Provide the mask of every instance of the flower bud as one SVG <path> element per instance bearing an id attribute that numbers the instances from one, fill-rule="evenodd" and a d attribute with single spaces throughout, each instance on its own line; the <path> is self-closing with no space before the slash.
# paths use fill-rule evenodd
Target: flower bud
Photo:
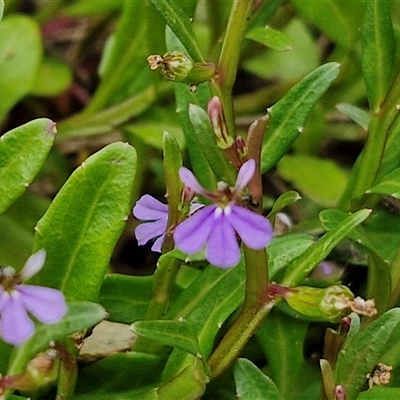
<path id="1" fill-rule="evenodd" d="M 150 55 L 147 59 L 151 69 L 154 70 L 160 69 L 162 75 L 169 80 L 181 83 L 185 83 L 191 85 L 196 85 L 210 80 L 213 78 L 215 71 L 215 66 L 211 63 L 200 63 L 192 61 L 188 56 L 178 51 L 167 52 L 164 56 L 156 55 Z"/>
<path id="2" fill-rule="evenodd" d="M 227 149 L 233 146 L 234 142 L 233 138 L 229 136 L 227 131 L 225 117 L 223 111 L 221 102 L 218 96 L 215 96 L 209 101 L 207 109 L 208 115 L 210 119 L 213 130 L 216 136 L 218 148 L 219 147 L 222 149 Z"/>
<path id="3" fill-rule="evenodd" d="M 334 285 L 326 288 L 298 287 L 292 289 L 286 293 L 284 297 L 290 307 L 304 315 L 323 321 L 329 321 L 333 323 L 339 322 L 343 316 L 348 315 L 350 308 L 348 303 L 354 299 L 354 295 L 346 286 L 338 285 Z"/>
<path id="4" fill-rule="evenodd" d="M 346 400 L 346 391 L 343 385 L 337 385 L 334 390 L 334 399 L 337 400 Z"/>

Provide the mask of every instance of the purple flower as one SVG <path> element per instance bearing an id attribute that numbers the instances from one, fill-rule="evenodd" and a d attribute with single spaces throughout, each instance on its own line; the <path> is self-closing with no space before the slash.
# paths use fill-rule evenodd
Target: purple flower
<path id="1" fill-rule="evenodd" d="M 56 289 L 38 286 L 26 285 L 22 283 L 37 273 L 43 266 L 45 260 L 46 254 L 45 250 L 41 250 L 29 257 L 23 269 L 18 273 L 11 267 L 7 267 L 0 269 L 0 336 L 5 342 L 18 347 L 33 335 L 35 328 L 33 321 L 29 318 L 28 313 L 32 314 L 37 320 L 45 324 L 52 324 L 58 322 L 66 313 L 68 309 L 62 293 Z"/>
<path id="2" fill-rule="evenodd" d="M 210 192 L 203 188 L 191 172 L 185 168 L 180 168 L 180 177 L 183 183 L 197 193 L 212 200 L 214 204 L 207 206 L 196 212 L 176 227 L 174 233 L 174 239 L 176 247 L 187 254 L 192 254 L 197 252 L 206 245 L 206 258 L 211 264 L 224 268 L 235 266 L 239 262 L 240 253 L 236 235 L 240 237 L 247 247 L 257 250 L 264 248 L 272 237 L 273 233 L 272 227 L 268 220 L 262 216 L 236 204 L 241 201 L 240 194 L 254 174 L 255 170 L 255 160 L 248 160 L 240 169 L 234 188 L 231 190 L 222 184 L 217 192 Z"/>
<path id="3" fill-rule="evenodd" d="M 157 237 L 157 239 L 154 243 L 151 249 L 156 252 L 161 252 L 161 247 L 164 241 L 167 224 L 168 214 L 168 207 L 151 196 L 149 195 L 143 195 L 137 202 L 133 209 L 133 213 L 135 217 L 141 220 L 148 221 L 138 226 L 135 230 L 135 234 L 139 245 L 143 245 L 149 241 L 149 240 Z"/>

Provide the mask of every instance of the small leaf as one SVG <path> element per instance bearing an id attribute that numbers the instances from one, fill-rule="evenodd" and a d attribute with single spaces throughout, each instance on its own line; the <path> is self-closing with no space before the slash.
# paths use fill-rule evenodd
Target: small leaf
<path id="1" fill-rule="evenodd" d="M 385 98 L 391 83 L 395 57 L 395 49 L 396 45 L 390 13 L 390 1 L 384 0 L 365 0 L 366 9 L 361 31 L 362 37 L 362 63 L 363 75 L 365 80 L 370 108 L 374 111 L 378 110 Z"/>
<path id="2" fill-rule="evenodd" d="M 339 64 L 335 63 L 329 63 L 321 66 L 306 76 L 298 83 L 280 100 L 269 110 L 270 120 L 264 139 L 261 156 L 261 169 L 263 173 L 267 171 L 275 165 L 287 152 L 303 128 L 307 118 L 312 108 L 325 92 L 339 73 Z"/>
<path id="3" fill-rule="evenodd" d="M 268 398 L 268 400 L 282 400 L 283 398 L 273 381 L 265 375 L 250 361 L 243 358 L 239 358 L 234 365 L 234 374 L 236 386 L 237 398 L 244 400 L 250 400 Z"/>
<path id="4" fill-rule="evenodd" d="M 379 361 L 379 359 L 389 344 L 398 340 L 400 332 L 400 309 L 396 308 L 388 311 L 357 334 L 353 336 L 351 340 L 347 340 L 339 353 L 336 365 L 334 371 L 335 379 L 335 383 L 343 385 L 346 389 L 346 400 L 352 400 L 356 399 L 359 392 L 366 386 L 367 374 L 372 372 L 373 368 Z"/>
<path id="5" fill-rule="evenodd" d="M 30 91 L 35 84 L 40 66 L 42 51 L 42 44 L 39 27 L 36 21 L 26 16 L 20 15 L 13 15 L 5 18 L 0 24 L 0 91 L 1 95 L 0 100 L 0 119 L 22 98 Z"/>
<path id="6" fill-rule="evenodd" d="M 272 278 L 274 277 L 276 273 L 285 267 L 315 242 L 314 237 L 305 233 L 296 232 L 273 237 L 267 247 L 268 261 L 269 272 Z"/>
<path id="7" fill-rule="evenodd" d="M 301 197 L 298 192 L 294 191 L 288 191 L 279 196 L 277 200 L 274 203 L 272 209 L 269 214 L 268 217 L 275 215 L 283 209 L 288 206 L 295 203 L 296 202 L 301 199 Z"/>
<path id="8" fill-rule="evenodd" d="M 370 118 L 368 113 L 364 110 L 360 108 L 350 104 L 346 103 L 341 103 L 336 106 L 338 110 L 350 118 L 359 125 L 366 131 L 368 130 L 369 120 Z"/>
<path id="9" fill-rule="evenodd" d="M 300 192 L 319 204 L 325 207 L 332 207 L 337 204 L 347 184 L 347 175 L 344 170 L 332 161 L 309 156 L 297 155 L 287 155 L 278 163 L 278 169 L 282 178 L 292 183 Z"/>
<path id="10" fill-rule="evenodd" d="M 19 347 L 14 350 L 8 372 L 9 375 L 14 375 L 22 372 L 29 361 L 40 352 L 48 349 L 50 342 L 60 340 L 73 333 L 80 330 L 92 327 L 107 317 L 106 311 L 98 304 L 87 302 L 69 302 L 68 305 L 69 310 L 66 316 L 56 323 L 51 325 L 46 325 L 42 324 L 36 327 L 34 335 L 27 341 Z"/>
<path id="11" fill-rule="evenodd" d="M 31 121 L 4 134 L 0 139 L 0 213 L 4 212 L 26 189 L 26 188 L 32 181 L 43 165 L 54 141 L 56 130 L 55 123 L 48 119 L 42 118 Z"/>
<path id="12" fill-rule="evenodd" d="M 255 41 L 265 46 L 277 51 L 287 51 L 292 48 L 293 44 L 290 38 L 285 34 L 279 31 L 272 28 L 268 26 L 262 27 L 255 27 L 251 29 L 246 33 L 245 38 Z"/>
<path id="13" fill-rule="evenodd" d="M 285 276 L 281 283 L 282 285 L 295 286 L 300 284 L 305 279 L 318 263 L 325 259 L 325 258 L 340 241 L 353 229 L 367 218 L 370 214 L 372 210 L 364 209 L 356 212 L 350 215 L 340 224 L 332 230 L 324 234 L 316 243 L 311 246 L 298 257 L 291 262 L 287 268 Z"/>
<path id="14" fill-rule="evenodd" d="M 146 337 L 157 341 L 169 346 L 175 347 L 185 351 L 196 356 L 200 356 L 200 350 L 198 340 L 195 333 L 190 324 L 183 320 L 168 321 L 166 320 L 160 320 L 158 321 L 137 321 L 131 325 L 131 330 L 138 335 Z"/>
<path id="15" fill-rule="evenodd" d="M 195 61 L 200 62 L 204 61 L 193 31 L 190 19 L 181 7 L 181 5 L 174 0 L 150 0 L 154 7 L 158 10 L 165 20 L 167 24 L 186 49 L 189 56 Z"/>
<path id="16" fill-rule="evenodd" d="M 35 283 L 53 287 L 62 290 L 68 300 L 97 300 L 99 292 L 112 252 L 124 226 L 126 219 L 130 212 L 130 197 L 134 180 L 136 165 L 136 154 L 134 149 L 127 144 L 117 142 L 109 145 L 89 158 L 74 172 L 55 198 L 44 216 L 37 224 L 35 240 L 35 250 L 45 249 L 47 253 L 45 266 L 33 279 Z"/>
<path id="17" fill-rule="evenodd" d="M 215 135 L 212 130 L 209 118 L 206 112 L 200 107 L 194 104 L 189 104 L 189 117 L 194 130 L 194 134 L 201 149 L 206 159 L 218 181 L 222 181 L 228 183 L 229 185 L 233 185 L 236 179 L 236 171 L 228 161 L 221 149 L 217 147 Z"/>
<path id="18" fill-rule="evenodd" d="M 38 96 L 55 96 L 66 90 L 71 84 L 73 79 L 72 72 L 69 66 L 65 63 L 55 58 L 48 57 L 44 57 L 41 64 L 39 74 L 34 86 L 29 93 Z"/>
<path id="19" fill-rule="evenodd" d="M 322 376 L 324 389 L 327 400 L 335 400 L 334 397 L 334 393 L 335 385 L 333 377 L 333 372 L 330 363 L 325 359 L 320 359 L 320 365 Z"/>
<path id="20" fill-rule="evenodd" d="M 379 183 L 372 187 L 367 193 L 371 192 L 372 193 L 377 193 L 394 197 L 397 199 L 400 199 L 400 168 L 396 168 L 396 169 L 384 176 L 379 182 Z"/>

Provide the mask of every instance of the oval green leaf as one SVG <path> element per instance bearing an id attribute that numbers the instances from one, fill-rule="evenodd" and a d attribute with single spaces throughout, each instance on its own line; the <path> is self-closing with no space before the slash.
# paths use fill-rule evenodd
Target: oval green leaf
<path id="1" fill-rule="evenodd" d="M 48 119 L 42 118 L 31 121 L 4 134 L 0 139 L 0 213 L 4 212 L 25 190 L 32 181 L 43 165 L 50 150 L 53 144 L 56 132 L 55 123 Z"/>
<path id="2" fill-rule="evenodd" d="M 13 15 L 3 19 L 0 25 L 0 98 L 0 119 L 23 97 L 28 93 L 35 84 L 39 71 L 42 53 L 42 45 L 40 31 L 38 24 L 31 18 L 21 15 Z"/>
<path id="3" fill-rule="evenodd" d="M 334 371 L 336 384 L 342 384 L 346 389 L 346 400 L 353 400 L 357 398 L 358 393 L 362 390 L 367 380 L 367 374 L 372 372 L 375 365 L 379 362 L 379 358 L 383 353 L 389 344 L 399 339 L 400 317 L 400 309 L 396 308 L 388 311 L 345 343 L 338 356 Z"/>
<path id="4" fill-rule="evenodd" d="M 306 76 L 298 83 L 280 100 L 269 110 L 270 120 L 264 139 L 261 156 L 261 171 L 265 172 L 274 166 L 287 152 L 302 130 L 309 114 L 312 108 L 325 92 L 339 73 L 339 64 L 331 62 L 321 66 Z"/>
<path id="5" fill-rule="evenodd" d="M 285 34 L 279 31 L 272 28 L 268 26 L 262 27 L 255 27 L 249 30 L 245 35 L 246 39 L 249 39 L 257 42 L 265 46 L 277 51 L 287 51 L 291 49 L 293 45 L 292 40 Z"/>
<path id="6" fill-rule="evenodd" d="M 38 250 L 44 248 L 47 253 L 45 266 L 34 279 L 35 283 L 53 287 L 62 290 L 68 300 L 83 300 L 96 301 L 114 247 L 121 233 L 130 212 L 131 195 L 136 167 L 136 152 L 132 147 L 119 141 L 106 147 L 86 160 L 72 175 L 53 201 L 47 212 L 37 224 L 34 249 Z"/>
<path id="7" fill-rule="evenodd" d="M 397 199 L 400 199 L 400 168 L 396 168 L 396 169 L 384 176 L 377 185 L 373 186 L 367 193 L 377 193 L 394 197 Z"/>
<path id="8" fill-rule="evenodd" d="M 236 361 L 233 368 L 236 387 L 237 397 L 243 400 L 265 399 L 274 400 L 282 400 L 282 397 L 273 381 L 263 373 L 249 360 L 241 358 Z"/>

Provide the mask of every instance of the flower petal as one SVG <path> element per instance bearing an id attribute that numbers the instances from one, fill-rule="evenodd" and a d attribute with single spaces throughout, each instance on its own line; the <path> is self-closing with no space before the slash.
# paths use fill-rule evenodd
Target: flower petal
<path id="1" fill-rule="evenodd" d="M 160 236 L 164 234 L 166 230 L 167 220 L 166 217 L 164 220 L 160 220 L 152 222 L 147 222 L 143 223 L 136 227 L 135 231 L 135 235 L 138 241 L 138 245 L 143 245 L 152 239 Z"/>
<path id="2" fill-rule="evenodd" d="M 46 250 L 42 249 L 30 256 L 26 262 L 19 274 L 20 274 L 22 280 L 25 281 L 29 279 L 36 274 L 41 270 L 44 264 L 46 256 Z"/>
<path id="3" fill-rule="evenodd" d="M 15 287 L 19 291 L 21 299 L 27 311 L 28 311 L 33 315 L 41 322 L 45 324 L 52 324 L 57 322 L 67 313 L 68 308 L 65 302 L 63 294 L 58 290 L 51 288 L 38 286 L 24 285 L 19 285 Z"/>
<path id="4" fill-rule="evenodd" d="M 16 346 L 20 345 L 32 336 L 35 328 L 33 323 L 29 318 L 19 293 L 16 291 L 11 295 L 10 295 L 4 308 L 1 314 L 0 327 L 0 335 L 6 343 Z"/>
<path id="5" fill-rule="evenodd" d="M 244 189 L 254 174 L 256 166 L 255 160 L 254 159 L 250 159 L 244 163 L 241 167 L 238 174 L 234 188 L 234 192 L 239 192 Z"/>
<path id="6" fill-rule="evenodd" d="M 157 252 L 161 253 L 162 246 L 164 242 L 165 237 L 165 233 L 158 238 L 156 240 L 151 248 L 151 249 L 153 252 Z"/>
<path id="7" fill-rule="evenodd" d="M 191 171 L 184 167 L 181 167 L 179 171 L 179 175 L 182 182 L 188 187 L 193 190 L 198 194 L 202 195 L 205 197 L 209 197 L 210 193 L 208 190 L 207 190 L 200 184 Z"/>
<path id="8" fill-rule="evenodd" d="M 133 213 L 136 218 L 142 220 L 157 220 L 162 218 L 166 218 L 168 214 L 168 206 L 162 203 L 153 197 L 146 194 L 139 199 L 133 209 Z"/>
<path id="9" fill-rule="evenodd" d="M 231 207 L 231 213 L 229 216 L 229 220 L 232 226 L 246 245 L 248 247 L 252 249 L 263 249 L 271 239 L 273 235 L 273 228 L 269 221 L 264 217 L 244 208 L 233 204 Z"/>
<path id="10" fill-rule="evenodd" d="M 240 257 L 240 252 L 236 237 L 235 232 L 230 223 L 228 218 L 223 214 L 214 225 L 207 242 L 206 255 L 207 260 L 213 265 L 224 268 L 232 267 L 238 264 Z"/>
<path id="11" fill-rule="evenodd" d="M 211 205 L 201 209 L 190 216 L 176 227 L 174 233 L 175 246 L 185 253 L 192 254 L 200 250 L 205 244 L 212 229 L 215 222 L 214 213 L 217 207 L 216 205 Z"/>

